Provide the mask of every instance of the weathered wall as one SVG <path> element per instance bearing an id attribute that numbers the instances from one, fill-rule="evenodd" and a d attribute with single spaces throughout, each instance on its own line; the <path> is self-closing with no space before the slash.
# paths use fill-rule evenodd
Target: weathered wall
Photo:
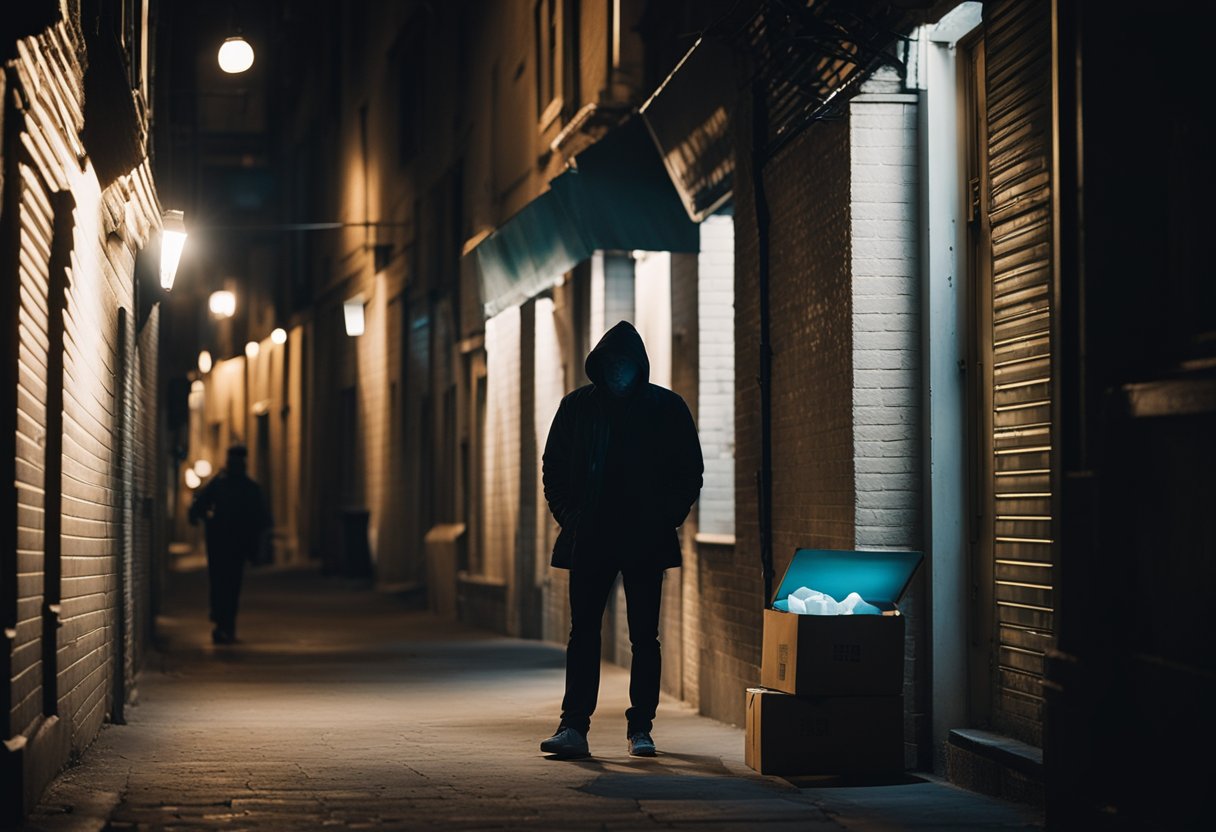
<path id="1" fill-rule="evenodd" d="M 778 576 L 798 547 L 853 549 L 852 325 L 849 193 L 849 127 L 847 119 L 818 124 L 791 142 L 764 167 L 764 182 L 772 220 L 769 230 L 772 363 L 773 555 Z M 701 711 L 730 722 L 742 722 L 744 688 L 758 681 L 763 587 L 759 550 L 756 473 L 760 468 L 759 342 L 758 261 L 756 218 L 749 135 L 741 129 L 735 180 L 736 546 L 718 548 L 702 560 L 702 589 L 709 627 L 702 656 Z M 744 107 L 739 124 L 750 123 Z"/>
<path id="2" fill-rule="evenodd" d="M 155 496 L 155 446 L 146 444 L 156 434 L 156 314 L 137 320 L 134 277 L 136 253 L 159 223 L 159 211 L 146 162 L 102 188 L 81 140 L 83 96 L 80 32 L 61 21 L 41 34 L 17 41 L 17 58 L 7 65 L 3 149 L 4 190 L 0 250 L 5 273 L 13 275 L 4 302 L 12 334 L 0 354 L 6 366 L 2 399 L 13 467 L 4 492 L 9 525 L 0 560 L 4 592 L 4 750 L 0 752 L 0 802 L 8 816 L 22 812 L 69 757 L 89 745 L 107 717 L 120 718 L 147 635 L 153 508 L 143 500 Z"/>

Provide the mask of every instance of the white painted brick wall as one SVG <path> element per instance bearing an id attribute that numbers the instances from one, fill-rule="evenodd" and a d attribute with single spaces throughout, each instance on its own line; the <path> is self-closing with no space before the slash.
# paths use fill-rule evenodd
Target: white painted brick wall
<path id="1" fill-rule="evenodd" d="M 919 544 L 920 508 L 920 374 L 917 215 L 917 161 L 916 106 L 914 97 L 893 95 L 858 96 L 850 105 L 853 341 L 853 407 L 855 490 L 855 543 L 858 548 L 913 548 Z"/>
<path id="2" fill-rule="evenodd" d="M 735 534 L 735 518 L 735 442 L 734 419 L 735 404 L 734 295 L 734 216 L 716 215 L 706 219 L 700 226 L 700 253 L 698 257 L 698 318 L 699 334 L 698 427 L 705 464 L 704 484 L 697 509 L 699 531 L 714 534 Z"/>
<path id="3" fill-rule="evenodd" d="M 487 378 L 484 471 L 483 537 L 482 570 L 487 578 L 505 579 L 509 576 L 513 559 L 519 504 L 520 452 L 520 346 L 521 324 L 519 307 L 512 307 L 485 321 L 485 345 L 487 357 Z"/>

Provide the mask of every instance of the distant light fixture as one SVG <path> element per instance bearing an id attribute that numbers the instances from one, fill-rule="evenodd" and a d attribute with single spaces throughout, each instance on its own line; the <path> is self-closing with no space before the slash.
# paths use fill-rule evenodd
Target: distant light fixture
<path id="1" fill-rule="evenodd" d="M 218 62 L 221 69 L 228 74 L 237 74 L 247 71 L 252 65 L 254 61 L 254 52 L 250 44 L 242 37 L 238 35 L 225 39 L 218 52 Z"/>
<path id="2" fill-rule="evenodd" d="M 201 484 L 201 479 L 192 467 L 185 470 L 185 483 L 189 489 L 197 489 Z"/>
<path id="3" fill-rule="evenodd" d="M 348 336 L 360 336 L 364 333 L 365 325 L 364 302 L 361 296 L 345 301 L 343 307 L 346 332 Z"/>
<path id="4" fill-rule="evenodd" d="M 273 330 L 270 337 L 274 344 L 279 345 L 286 343 L 287 339 L 287 331 L 281 327 L 278 327 Z"/>
<path id="5" fill-rule="evenodd" d="M 204 349 L 205 350 L 200 351 L 198 358 L 198 369 L 202 374 L 206 374 L 210 372 L 213 366 L 212 357 L 209 351 Z"/>
<path id="6" fill-rule="evenodd" d="M 204 479 L 210 476 L 213 470 L 210 461 L 206 459 L 199 459 L 194 462 L 193 469 L 197 476 Z"/>
<path id="7" fill-rule="evenodd" d="M 244 349 L 246 356 L 250 359 L 256 359 L 260 351 L 260 346 L 258 342 L 250 340 L 252 341 L 247 342 Z"/>
<path id="8" fill-rule="evenodd" d="M 234 315 L 236 306 L 236 298 L 233 292 L 226 290 L 221 290 L 212 293 L 209 298 L 209 308 L 213 315 L 219 318 L 229 318 Z"/>
<path id="9" fill-rule="evenodd" d="M 205 390 L 205 386 L 203 380 L 197 379 L 191 383 L 191 393 L 202 394 Z"/>
<path id="10" fill-rule="evenodd" d="M 160 263 L 160 280 L 162 288 L 167 291 L 172 289 L 184 245 L 188 236 L 184 224 L 184 213 L 179 210 L 168 210 L 163 213 L 162 222 Z"/>

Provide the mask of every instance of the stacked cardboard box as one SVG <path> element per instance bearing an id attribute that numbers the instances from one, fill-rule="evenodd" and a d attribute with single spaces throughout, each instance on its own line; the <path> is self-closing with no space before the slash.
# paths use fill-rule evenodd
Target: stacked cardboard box
<path id="1" fill-rule="evenodd" d="M 748 688 L 745 760 L 750 767 L 763 774 L 853 774 L 900 771 L 903 767 L 903 699 L 904 619 L 895 608 L 923 556 L 914 552 L 858 552 L 803 549 L 796 551 L 773 600 L 779 602 L 803 585 L 840 599 L 853 590 L 883 611 L 881 615 L 818 616 L 800 615 L 773 608 L 764 610 L 761 675 L 761 688 Z"/>

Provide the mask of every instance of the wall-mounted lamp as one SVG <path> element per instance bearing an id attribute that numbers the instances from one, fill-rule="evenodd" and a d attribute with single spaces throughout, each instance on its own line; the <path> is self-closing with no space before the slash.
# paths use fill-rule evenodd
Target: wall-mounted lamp
<path id="1" fill-rule="evenodd" d="M 256 359 L 260 351 L 260 346 L 258 342 L 250 340 L 252 341 L 247 342 L 244 349 L 246 356 L 250 359 Z"/>
<path id="2" fill-rule="evenodd" d="M 213 470 L 210 461 L 206 459 L 197 459 L 192 467 L 194 471 L 200 479 L 204 479 L 210 476 Z"/>
<path id="3" fill-rule="evenodd" d="M 227 74 L 238 74 L 247 71 L 252 65 L 254 61 L 254 52 L 250 44 L 242 36 L 238 35 L 227 38 L 220 47 L 217 57 L 220 68 Z"/>
<path id="4" fill-rule="evenodd" d="M 346 332 L 348 336 L 361 336 L 364 332 L 365 326 L 364 299 L 360 296 L 344 301 L 343 308 Z"/>
<path id="5" fill-rule="evenodd" d="M 201 479 L 193 468 L 186 468 L 184 476 L 186 486 L 192 490 L 198 488 L 201 483 Z"/>
<path id="6" fill-rule="evenodd" d="M 184 213 L 179 210 L 168 210 L 163 213 L 162 224 L 160 262 L 159 270 L 161 287 L 167 292 L 172 289 L 184 245 L 188 236 L 184 224 Z"/>
<path id="7" fill-rule="evenodd" d="M 209 351 L 204 349 L 205 350 L 200 351 L 198 358 L 198 368 L 200 373 L 205 374 L 209 373 L 213 367 L 212 357 Z"/>
<path id="8" fill-rule="evenodd" d="M 212 314 L 219 318 L 229 318 L 234 315 L 236 306 L 236 298 L 233 292 L 226 290 L 221 290 L 212 293 L 209 298 L 209 308 Z"/>
<path id="9" fill-rule="evenodd" d="M 287 339 L 287 334 L 285 329 L 278 327 L 273 330 L 270 337 L 274 344 L 279 345 L 286 343 Z"/>

